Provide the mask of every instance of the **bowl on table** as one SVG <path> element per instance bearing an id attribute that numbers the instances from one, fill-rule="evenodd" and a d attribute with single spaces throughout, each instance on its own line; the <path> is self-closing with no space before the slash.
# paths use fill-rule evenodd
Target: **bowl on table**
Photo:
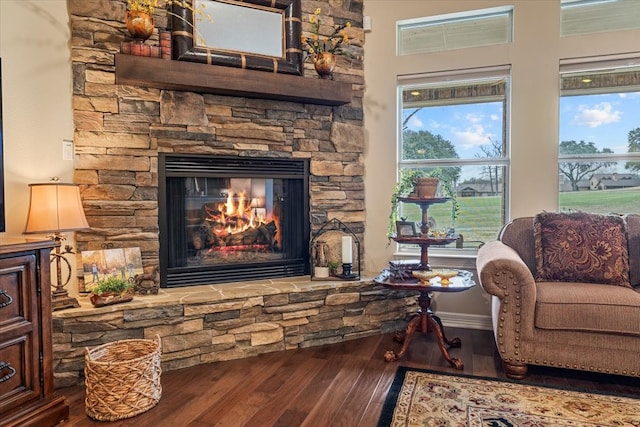
<path id="1" fill-rule="evenodd" d="M 429 285 L 431 280 L 436 278 L 440 278 L 440 284 L 445 286 L 449 284 L 450 279 L 458 275 L 458 273 L 456 270 L 446 269 L 437 269 L 433 270 L 429 270 L 425 271 L 419 270 L 411 272 L 413 276 L 420 280 L 423 285 Z"/>

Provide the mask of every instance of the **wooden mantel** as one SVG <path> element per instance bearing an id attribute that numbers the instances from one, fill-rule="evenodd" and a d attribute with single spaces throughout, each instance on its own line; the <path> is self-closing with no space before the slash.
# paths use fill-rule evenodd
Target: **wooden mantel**
<path id="1" fill-rule="evenodd" d="M 267 99 L 336 106 L 350 103 L 352 99 L 352 88 L 350 83 L 331 80 L 326 80 L 222 66 L 121 54 L 116 54 L 116 84 L 141 86 L 163 89 Z"/>

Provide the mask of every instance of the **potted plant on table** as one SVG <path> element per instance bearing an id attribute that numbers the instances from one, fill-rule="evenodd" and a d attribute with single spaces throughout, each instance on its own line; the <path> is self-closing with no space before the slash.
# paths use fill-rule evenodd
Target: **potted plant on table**
<path id="1" fill-rule="evenodd" d="M 100 282 L 94 287 L 91 289 L 90 300 L 95 307 L 99 307 L 131 301 L 134 295 L 134 285 L 131 281 L 116 277 L 110 277 L 105 280 Z"/>
<path id="2" fill-rule="evenodd" d="M 390 238 L 394 236 L 396 232 L 396 221 L 398 221 L 398 209 L 399 199 L 403 197 L 415 196 L 418 197 L 417 187 L 420 180 L 424 178 L 438 178 L 438 192 L 444 197 L 450 198 L 452 202 L 451 215 L 450 219 L 453 227 L 459 213 L 459 206 L 456 195 L 456 192 L 451 181 L 447 177 L 441 168 L 435 168 L 428 171 L 417 169 L 402 169 L 400 179 L 396 184 L 391 199 L 391 210 L 389 216 L 389 225 L 387 235 Z"/>

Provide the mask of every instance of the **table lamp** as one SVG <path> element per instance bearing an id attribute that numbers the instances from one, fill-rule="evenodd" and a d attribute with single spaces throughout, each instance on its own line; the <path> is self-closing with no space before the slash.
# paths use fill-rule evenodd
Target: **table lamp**
<path id="1" fill-rule="evenodd" d="M 51 255 L 56 262 L 57 281 L 52 292 L 52 309 L 57 310 L 79 306 L 77 299 L 70 296 L 65 288 L 71 277 L 71 266 L 64 254 L 73 253 L 73 248 L 69 245 L 65 245 L 65 251 L 61 252 L 61 242 L 67 238 L 61 232 L 67 231 L 88 230 L 89 226 L 84 213 L 78 185 L 58 182 L 58 178 L 53 178 L 50 183 L 36 184 L 30 184 L 30 203 L 25 234 L 42 233 L 52 233 L 49 237 L 56 243 L 55 250 Z M 61 261 L 67 265 L 68 275 L 63 284 L 62 278 Z"/>

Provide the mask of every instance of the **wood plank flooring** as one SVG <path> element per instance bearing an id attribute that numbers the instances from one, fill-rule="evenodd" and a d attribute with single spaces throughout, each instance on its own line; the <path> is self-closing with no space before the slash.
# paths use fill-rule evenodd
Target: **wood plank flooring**
<path id="1" fill-rule="evenodd" d="M 203 365 L 162 373 L 163 394 L 159 404 L 149 411 L 136 417 L 111 423 L 93 421 L 85 414 L 83 385 L 57 391 L 66 396 L 71 406 L 70 419 L 61 426 L 127 426 L 146 427 L 182 426 L 199 427 L 269 426 L 358 427 L 376 426 L 381 409 L 397 368 L 401 365 L 457 373 L 442 357 L 432 335 L 416 335 L 405 357 L 396 362 L 388 363 L 383 360 L 385 350 L 399 350 L 399 344 L 394 342 L 391 333 L 325 346 L 266 354 L 251 358 Z M 584 373 L 567 370 L 533 367 L 526 382 L 597 391 L 630 394 L 640 397 L 640 379 Z M 459 336 L 462 341 L 462 348 L 451 349 L 450 354 L 463 360 L 465 374 L 498 378 L 504 378 L 491 331 L 445 328 L 448 338 Z"/>

